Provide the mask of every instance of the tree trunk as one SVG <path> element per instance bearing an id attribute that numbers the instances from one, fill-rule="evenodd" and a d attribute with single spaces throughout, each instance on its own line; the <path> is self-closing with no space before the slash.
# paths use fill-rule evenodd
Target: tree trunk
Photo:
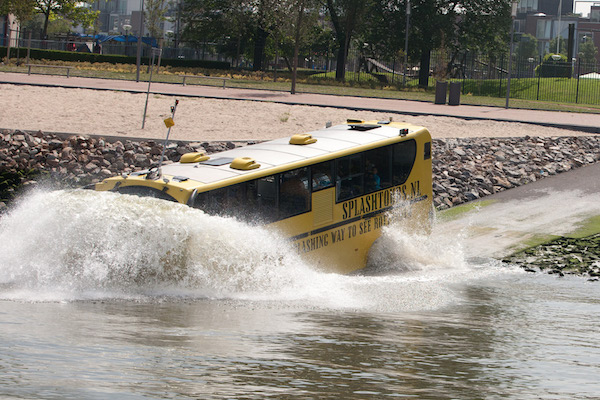
<path id="1" fill-rule="evenodd" d="M 262 27 L 258 27 L 255 33 L 254 56 L 254 60 L 253 71 L 259 71 L 263 69 L 263 59 L 266 40 L 268 34 Z"/>
<path id="2" fill-rule="evenodd" d="M 304 11 L 304 3 L 303 1 L 299 3 L 298 16 L 296 22 L 295 36 L 294 53 L 293 64 L 292 79 L 291 94 L 295 94 L 296 92 L 297 69 L 298 65 L 299 48 L 300 44 L 301 28 Z"/>
<path id="3" fill-rule="evenodd" d="M 284 55 L 283 58 L 285 62 L 289 72 L 291 73 L 293 70 L 292 64 L 287 56 Z"/>
<path id="4" fill-rule="evenodd" d="M 345 80 L 345 73 L 346 71 L 345 66 L 347 58 L 348 51 L 347 46 L 346 39 L 345 36 L 343 41 L 341 41 L 342 45 L 338 51 L 337 57 L 336 74 L 336 80 L 342 82 Z"/>
<path id="5" fill-rule="evenodd" d="M 45 20 L 42 34 L 42 38 L 43 40 L 47 40 L 47 33 L 49 20 L 50 12 L 50 8 L 49 6 L 46 12 L 44 12 L 44 14 Z"/>
<path id="6" fill-rule="evenodd" d="M 239 34 L 237 39 L 236 52 L 236 63 L 235 68 L 238 69 L 239 67 L 240 56 L 241 44 L 241 34 Z"/>
<path id="7" fill-rule="evenodd" d="M 421 53 L 420 65 L 419 76 L 419 86 L 422 88 L 427 88 L 429 79 L 430 62 L 431 52 L 429 49 L 423 49 Z"/>

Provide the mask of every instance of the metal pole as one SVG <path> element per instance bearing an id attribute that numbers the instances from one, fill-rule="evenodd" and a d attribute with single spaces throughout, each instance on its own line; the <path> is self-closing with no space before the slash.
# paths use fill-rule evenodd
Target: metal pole
<path id="1" fill-rule="evenodd" d="M 556 54 L 559 54 L 560 52 L 560 37 L 561 25 L 562 5 L 562 0 L 560 0 L 559 3 L 558 15 L 558 19 L 557 36 L 556 35 L 557 43 L 557 47 Z"/>
<path id="2" fill-rule="evenodd" d="M 406 0 L 406 26 L 404 51 L 403 82 L 403 86 L 406 86 L 407 60 L 408 52 L 408 39 L 409 31 L 410 9 L 410 0 Z"/>
<path id="3" fill-rule="evenodd" d="M 7 17 L 8 32 L 7 55 L 6 60 L 8 64 L 9 59 L 10 61 L 11 43 L 12 40 L 11 35 L 12 31 L 9 17 Z"/>
<path id="4" fill-rule="evenodd" d="M 30 60 L 31 41 L 32 37 L 32 31 L 29 31 L 28 35 L 28 39 L 27 58 L 26 64 L 29 64 Z"/>
<path id="5" fill-rule="evenodd" d="M 152 49 L 151 62 L 150 61 L 151 66 L 149 79 L 148 84 L 147 95 L 146 99 L 144 112 L 142 125 L 142 129 L 144 129 L 145 125 L 145 121 L 150 90 L 152 79 L 153 70 L 155 54 L 154 49 Z"/>
<path id="6" fill-rule="evenodd" d="M 541 73 L 538 73 L 538 78 L 537 91 L 536 100 L 539 100 L 540 89 L 541 79 Z M 541 55 L 539 57 L 539 65 L 541 65 L 543 59 Z"/>
<path id="7" fill-rule="evenodd" d="M 169 124 L 169 125 L 166 138 L 163 147 L 161 154 L 161 155 L 157 169 L 157 177 L 160 177 L 162 175 L 161 171 L 161 167 L 164 159 L 164 155 L 168 144 L 170 132 L 173 125 Z M 171 107 L 171 121 L 169 122 L 173 123 L 177 106 L 179 102 L 176 98 L 174 106 Z M 165 122 L 167 121 L 166 119 Z"/>
<path id="8" fill-rule="evenodd" d="M 576 105 L 578 103 L 579 93 L 580 73 L 581 69 L 581 59 L 580 57 L 578 61 L 577 78 L 577 82 L 576 97 L 575 101 Z"/>
<path id="9" fill-rule="evenodd" d="M 509 108 L 510 87 L 511 77 L 513 48 L 514 28 L 514 23 L 517 13 L 517 6 L 518 4 L 516 0 L 513 0 L 512 4 L 512 8 L 511 17 L 512 15 L 511 23 L 510 46 L 509 54 L 508 71 L 508 75 L 506 95 L 506 101 L 505 108 Z"/>
<path id="10" fill-rule="evenodd" d="M 136 65 L 136 82 L 139 82 L 140 78 L 141 57 L 142 49 L 143 24 L 144 18 L 143 16 L 144 12 L 144 0 L 141 0 L 141 6 L 140 15 L 139 28 L 137 40 L 137 44 Z"/>
<path id="11" fill-rule="evenodd" d="M 181 19 L 182 7 L 181 0 L 178 0 L 177 5 L 176 29 L 175 38 L 176 58 L 179 55 L 177 51 L 179 44 L 180 31 Z"/>
<path id="12" fill-rule="evenodd" d="M 159 70 L 160 70 L 162 56 L 163 44 L 163 38 L 159 39 L 159 51 L 157 65 L 157 74 L 159 74 Z"/>

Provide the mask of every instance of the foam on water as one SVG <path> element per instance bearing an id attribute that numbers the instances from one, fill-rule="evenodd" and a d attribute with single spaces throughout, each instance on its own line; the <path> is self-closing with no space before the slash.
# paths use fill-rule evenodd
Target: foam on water
<path id="1" fill-rule="evenodd" d="M 206 215 L 201 211 L 178 204 L 147 198 L 80 190 L 68 191 L 34 192 L 22 200 L 11 212 L 0 219 L 0 299 L 38 301 L 64 301 L 98 299 L 133 299 L 146 301 L 158 298 L 227 299 L 317 307 L 389 311 L 436 308 L 456 299 L 452 285 L 477 275 L 486 274 L 494 268 L 477 268 L 465 262 L 460 246 L 404 232 L 399 226 L 388 226 L 372 251 L 371 270 L 377 272 L 372 276 L 357 275 L 345 276 L 320 272 L 302 260 L 283 238 L 265 228 L 249 225 L 232 219 Z"/>

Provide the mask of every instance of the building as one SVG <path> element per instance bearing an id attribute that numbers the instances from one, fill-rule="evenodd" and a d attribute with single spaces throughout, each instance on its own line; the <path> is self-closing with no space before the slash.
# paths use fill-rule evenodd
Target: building
<path id="1" fill-rule="evenodd" d="M 0 46 L 6 46 L 10 44 L 11 47 L 15 47 L 17 44 L 17 35 L 19 28 L 19 24 L 17 19 L 11 14 L 6 15 L 0 15 Z M 10 29 L 10 34 L 8 33 Z M 10 37 L 10 42 L 8 41 Z"/>
<path id="2" fill-rule="evenodd" d="M 561 7 L 561 15 L 565 15 L 573 13 L 575 0 L 520 0 L 518 6 L 518 14 L 538 13 L 542 13 L 550 15 L 557 15 L 558 8 Z"/>
<path id="3" fill-rule="evenodd" d="M 576 49 L 582 44 L 590 40 L 593 42 L 597 49 L 600 49 L 600 3 L 592 5 L 588 18 L 579 18 L 576 28 Z M 599 53 L 596 57 L 598 63 L 600 63 L 600 50 Z"/>
<path id="4" fill-rule="evenodd" d="M 141 10 L 145 5 L 144 0 L 95 0 L 92 6 L 94 10 L 100 11 L 98 19 L 98 33 L 107 34 L 129 34 L 137 36 L 140 30 L 140 24 Z M 176 16 L 183 0 L 178 0 L 174 2 L 170 1 L 165 2 L 167 9 L 166 20 L 160 23 L 160 28 L 163 33 L 163 38 L 168 37 L 172 32 L 176 32 Z M 148 30 L 144 26 L 143 36 L 149 35 Z"/>
<path id="5" fill-rule="evenodd" d="M 573 56 L 576 60 L 579 50 L 579 46 L 586 41 L 592 40 L 596 47 L 600 49 L 600 2 L 591 6 L 590 16 L 581 16 L 573 13 L 576 0 L 520 0 L 517 9 L 517 16 L 515 22 L 515 32 L 534 36 L 538 42 L 538 51 L 540 56 L 549 53 L 566 53 L 567 49 L 560 48 L 560 43 L 557 43 L 557 48 L 550 48 L 550 42 L 559 36 L 565 39 L 569 39 L 569 25 L 574 27 Z M 600 63 L 600 54 L 596 59 Z"/>

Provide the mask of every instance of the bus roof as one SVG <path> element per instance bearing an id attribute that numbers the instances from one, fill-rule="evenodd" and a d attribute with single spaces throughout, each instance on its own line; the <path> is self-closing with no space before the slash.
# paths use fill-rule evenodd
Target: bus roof
<path id="1" fill-rule="evenodd" d="M 414 137 L 416 133 L 423 131 L 427 132 L 425 128 L 404 123 L 368 121 L 349 121 L 349 123 L 322 129 L 307 133 L 317 141 L 306 145 L 298 145 L 290 144 L 290 137 L 282 138 L 212 154 L 208 160 L 197 163 L 175 163 L 162 166 L 162 174 L 185 178 L 205 184 L 209 184 L 231 178 L 239 177 L 246 174 L 263 175 L 279 172 L 287 167 L 294 168 L 291 164 L 305 163 L 310 160 L 314 163 L 338 157 L 358 151 L 363 147 L 367 149 L 378 142 L 387 141 L 401 137 L 406 138 Z M 246 170 L 235 169 L 230 166 L 233 159 L 245 157 L 253 160 L 261 166 Z"/>

